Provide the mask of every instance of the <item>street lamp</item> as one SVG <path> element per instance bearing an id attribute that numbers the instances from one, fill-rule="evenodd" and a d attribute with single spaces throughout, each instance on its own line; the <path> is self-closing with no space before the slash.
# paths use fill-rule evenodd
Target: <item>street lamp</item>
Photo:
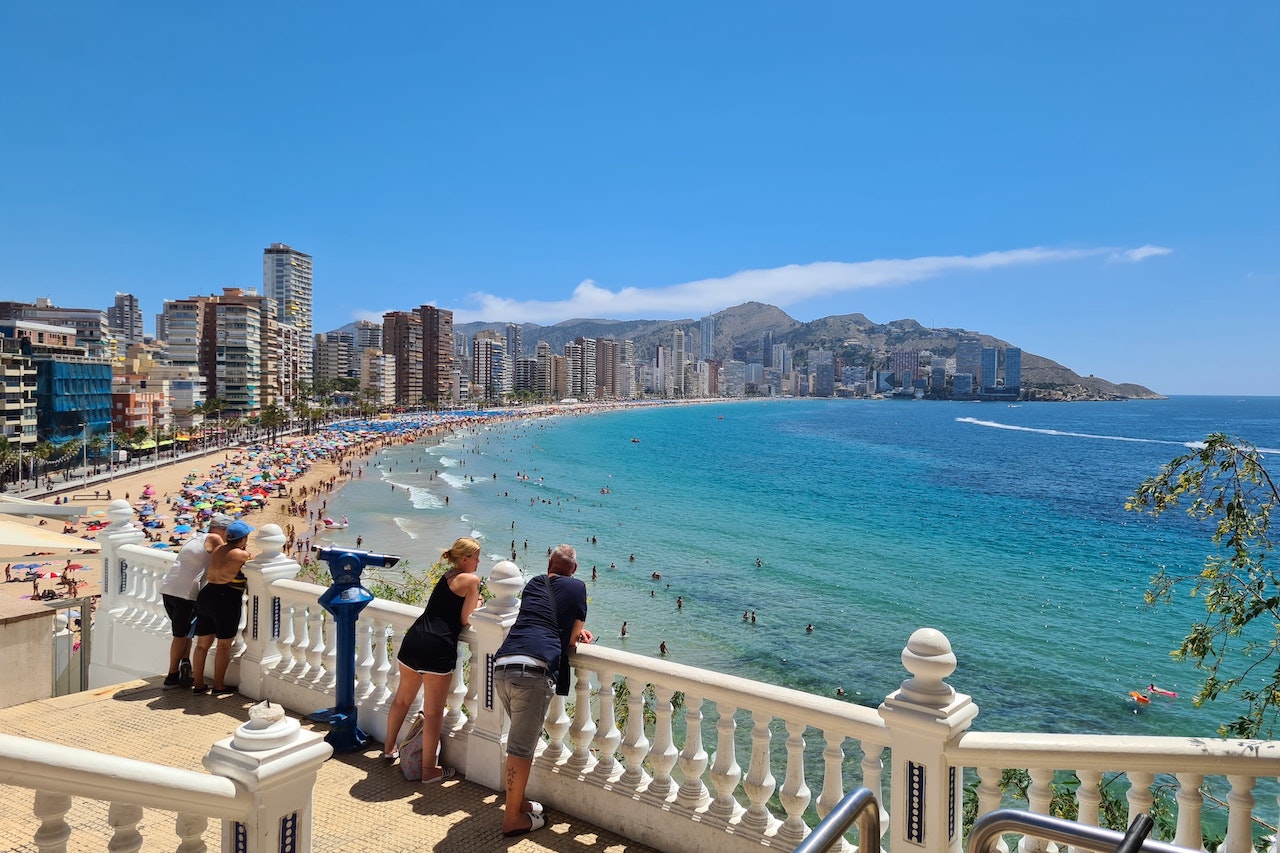
<path id="1" fill-rule="evenodd" d="M 84 481 L 87 488 L 89 472 L 87 461 L 87 423 L 81 423 L 82 457 L 82 462 L 84 469 Z"/>

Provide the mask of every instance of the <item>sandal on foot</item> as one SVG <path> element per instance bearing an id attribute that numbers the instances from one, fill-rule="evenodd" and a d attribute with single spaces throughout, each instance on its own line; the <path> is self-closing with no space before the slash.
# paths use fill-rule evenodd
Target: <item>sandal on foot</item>
<path id="1" fill-rule="evenodd" d="M 440 773 L 432 778 L 423 780 L 422 784 L 437 784 L 452 778 L 455 774 L 455 768 L 442 768 Z"/>
<path id="2" fill-rule="evenodd" d="M 528 814 L 530 821 L 530 827 L 526 829 L 516 829 L 503 832 L 503 836 L 508 838 L 521 836 L 542 828 L 545 826 L 546 822 L 543 816 L 535 814 Z"/>
<path id="3" fill-rule="evenodd" d="M 382 759 L 389 761 L 393 761 L 399 758 L 398 750 L 388 753 L 384 751 L 381 755 Z"/>
<path id="4" fill-rule="evenodd" d="M 523 813 L 541 816 L 544 814 L 544 808 L 542 804 L 536 801 L 529 800 L 529 808 Z"/>

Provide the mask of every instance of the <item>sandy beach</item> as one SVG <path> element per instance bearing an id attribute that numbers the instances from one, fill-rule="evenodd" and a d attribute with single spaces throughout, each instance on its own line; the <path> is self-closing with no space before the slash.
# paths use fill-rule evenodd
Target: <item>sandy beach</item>
<path id="1" fill-rule="evenodd" d="M 273 458 L 274 469 L 304 465 L 306 469 L 289 474 L 289 480 L 260 490 L 267 494 L 260 504 L 246 503 L 233 510 L 257 529 L 272 522 L 287 531 L 296 529 L 298 542 L 293 554 L 299 557 L 306 532 L 322 522 L 321 506 L 364 464 L 368 456 L 387 444 L 419 440 L 444 429 L 439 424 L 390 433 L 334 438 L 331 434 L 316 438 L 283 440 L 276 445 L 262 444 L 228 449 L 118 476 L 108 482 L 63 489 L 38 499 L 52 506 L 56 498 L 66 497 L 70 505 L 83 510 L 69 535 L 93 537 L 90 525 L 103 521 L 109 504 L 115 499 L 127 499 L 136 511 L 151 503 L 158 525 L 149 531 L 158 541 L 167 543 L 172 535 L 183 541 L 192 534 L 174 534 L 180 501 L 194 484 L 222 483 L 233 477 L 248 480 L 265 455 Z M 39 589 L 68 593 L 59 576 L 67 565 L 81 565 L 70 574 L 78 581 L 77 596 L 93 596 L 101 593 L 101 571 L 98 553 L 58 552 L 34 555 L 32 549 L 0 546 L 0 566 L 39 564 Z M 32 582 L 15 578 L 26 577 L 27 570 L 10 569 L 13 580 L 0 585 L 0 594 L 15 598 L 30 598 L 33 593 Z M 38 517 L 5 516 L 12 521 L 33 526 L 41 525 Z M 64 533 L 61 519 L 49 518 L 43 529 Z M 87 538 L 85 549 L 95 549 L 97 543 Z M 193 511 L 193 515 L 207 515 L 209 510 Z"/>

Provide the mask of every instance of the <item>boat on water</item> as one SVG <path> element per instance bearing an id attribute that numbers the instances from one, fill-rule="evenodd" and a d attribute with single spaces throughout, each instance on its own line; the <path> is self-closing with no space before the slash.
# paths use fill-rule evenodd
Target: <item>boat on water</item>
<path id="1" fill-rule="evenodd" d="M 1134 690 L 1129 692 L 1129 698 L 1139 705 L 1146 705 L 1150 703 L 1149 697 L 1139 691 Z"/>
<path id="2" fill-rule="evenodd" d="M 1157 686 L 1151 683 L 1147 689 L 1147 693 L 1155 694 L 1171 698 L 1177 698 L 1179 694 L 1177 692 L 1157 687 Z"/>
<path id="3" fill-rule="evenodd" d="M 336 521 L 331 518 L 327 518 L 323 519 L 323 525 L 326 530 L 346 529 L 349 525 L 348 517 L 344 515 L 340 521 Z"/>

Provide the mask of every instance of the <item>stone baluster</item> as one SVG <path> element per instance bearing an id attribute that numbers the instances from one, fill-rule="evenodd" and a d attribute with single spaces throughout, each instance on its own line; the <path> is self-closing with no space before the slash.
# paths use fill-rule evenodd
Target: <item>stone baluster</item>
<path id="1" fill-rule="evenodd" d="M 446 697 L 443 719 L 443 730 L 448 731 L 453 731 L 462 727 L 466 722 L 465 716 L 462 712 L 462 706 L 468 690 L 464 675 L 466 670 L 465 661 L 466 645 L 462 642 L 458 642 L 456 652 L 456 663 L 449 690 Z"/>
<path id="2" fill-rule="evenodd" d="M 791 845 L 798 844 L 808 832 L 803 816 L 811 800 L 811 791 L 805 779 L 805 752 L 806 742 L 803 736 L 807 725 L 802 720 L 792 719 L 787 721 L 788 738 L 786 743 L 787 757 L 786 773 L 780 795 L 780 801 L 787 816 L 778 832 L 778 837 Z"/>
<path id="3" fill-rule="evenodd" d="M 979 711 L 967 695 L 958 693 L 943 680 L 956 670 L 956 658 L 945 635 L 935 629 L 921 628 L 912 634 L 902 654 L 902 663 L 912 675 L 880 705 L 879 712 L 888 727 L 893 766 L 891 800 L 896 808 L 889 814 L 891 830 L 890 848 L 898 851 L 923 848 L 931 853 L 959 853 L 961 842 L 962 793 L 959 782 L 960 768 L 947 764 L 945 747 L 969 726 Z"/>
<path id="4" fill-rule="evenodd" d="M 884 745 L 865 742 L 861 744 L 863 755 L 861 766 L 863 785 L 876 793 L 880 808 L 880 824 L 883 831 L 888 831 L 890 824 L 890 819 L 887 807 L 889 795 L 883 788 L 883 761 L 881 757 L 885 749 Z"/>
<path id="5" fill-rule="evenodd" d="M 306 616 L 307 634 L 309 645 L 306 650 L 306 658 L 307 662 L 306 677 L 307 683 L 314 686 L 319 683 L 324 674 L 323 665 L 325 649 L 323 630 L 323 621 L 325 613 L 319 603 L 307 605 Z"/>
<path id="6" fill-rule="evenodd" d="M 208 825 L 208 819 L 202 815 L 180 814 L 175 817 L 175 834 L 181 839 L 175 853 L 206 853 L 206 846 L 203 841 L 202 837 Z"/>
<path id="7" fill-rule="evenodd" d="M 322 658 L 322 664 L 324 671 L 324 675 L 317 685 L 328 695 L 336 695 L 337 663 L 337 621 L 330 613 L 322 612 L 321 616 L 324 639 L 325 651 Z"/>
<path id="8" fill-rule="evenodd" d="M 1178 773 L 1177 777 L 1179 788 L 1176 798 L 1177 802 L 1177 826 L 1173 843 L 1184 848 L 1195 850 L 1203 849 L 1202 821 L 1203 799 L 1200 789 L 1204 782 L 1204 775 L 1196 773 Z"/>
<path id="9" fill-rule="evenodd" d="M 776 780 L 772 773 L 770 749 L 773 734 L 769 728 L 773 716 L 762 711 L 751 711 L 753 726 L 751 734 L 752 747 L 749 767 L 743 783 L 743 788 L 748 800 L 748 805 L 741 822 L 762 837 L 774 819 L 766 806 L 776 787 Z"/>
<path id="10" fill-rule="evenodd" d="M 1128 816 L 1128 823 L 1140 814 L 1148 814 L 1151 810 L 1153 801 L 1152 786 L 1154 782 L 1154 774 L 1150 772 L 1131 771 L 1127 773 L 1130 784 L 1127 794 Z"/>
<path id="11" fill-rule="evenodd" d="M 1097 770 L 1081 770 L 1076 772 L 1080 782 L 1076 792 L 1078 809 L 1077 821 L 1092 826 L 1100 826 L 1099 820 L 1101 800 L 1101 789 L 1102 773 Z"/>
<path id="12" fill-rule="evenodd" d="M 542 754 L 543 760 L 552 763 L 557 763 L 571 751 L 567 743 L 567 737 L 572 721 L 568 715 L 566 697 L 554 695 L 549 706 L 547 719 L 544 726 L 548 736 L 547 746 Z"/>
<path id="13" fill-rule="evenodd" d="M 113 802 L 108 805 L 107 824 L 113 831 L 107 849 L 113 853 L 135 853 L 141 849 L 144 838 L 137 828 L 143 817 L 142 805 Z"/>
<path id="14" fill-rule="evenodd" d="M 843 766 L 845 754 L 843 748 L 844 737 L 839 733 L 823 729 L 824 740 L 822 789 L 815 803 L 815 809 L 820 819 L 825 818 L 844 796 L 843 781 Z"/>
<path id="15" fill-rule="evenodd" d="M 357 618 L 355 626 L 355 664 L 354 668 L 355 680 L 354 694 L 357 705 L 366 706 L 375 691 L 373 679 L 373 669 L 375 661 L 373 649 L 373 620 L 366 618 Z"/>
<path id="16" fill-rule="evenodd" d="M 1229 810 L 1225 837 L 1221 849 L 1225 853 L 1249 853 L 1253 850 L 1252 829 L 1252 816 L 1255 799 L 1252 792 L 1255 782 L 1255 776 L 1227 775 L 1230 788 L 1227 800 Z"/>
<path id="17" fill-rule="evenodd" d="M 278 656 L 274 669 L 276 678 L 285 678 L 296 662 L 295 651 L 294 606 L 290 600 L 283 598 L 277 598 L 278 615 L 280 635 L 276 641 L 276 648 Z"/>
<path id="18" fill-rule="evenodd" d="M 381 708 L 386 706 L 393 694 L 388 683 L 393 671 L 393 662 L 388 649 L 388 636 L 392 627 L 385 621 L 378 619 L 373 622 L 372 649 L 374 664 L 371 676 L 374 688 L 370 698 L 373 706 Z"/>
<path id="19" fill-rule="evenodd" d="M 479 687 L 480 702 L 472 719 L 467 741 L 465 775 L 468 780 L 495 790 L 504 790 L 503 771 L 505 756 L 502 746 L 505 711 L 494 693 L 492 668 L 495 654 L 516 618 L 519 606 L 516 596 L 523 587 L 523 579 L 518 566 L 509 561 L 501 561 L 492 568 L 487 586 L 495 596 L 472 613 L 471 622 L 474 639 L 472 663 L 472 679 Z"/>
<path id="20" fill-rule="evenodd" d="M 598 692 L 599 722 L 592 743 L 597 760 L 592 772 L 599 780 L 612 780 L 622 769 L 616 755 L 621 739 L 621 733 L 616 724 L 614 679 L 607 672 L 601 671 L 596 673 L 599 686 Z"/>
<path id="21" fill-rule="evenodd" d="M 463 724 L 469 727 L 479 707 L 482 682 L 481 676 L 483 668 L 475 665 L 479 659 L 473 640 L 464 640 L 468 664 L 467 669 L 470 673 L 470 680 L 461 682 L 461 687 L 464 692 L 461 699 L 461 708 L 465 710 L 466 719 Z"/>
<path id="22" fill-rule="evenodd" d="M 709 815 L 716 817 L 726 825 L 741 813 L 742 808 L 733 795 L 742 777 L 741 769 L 736 757 L 735 733 L 737 726 L 734 716 L 738 708 L 726 703 L 719 703 L 716 708 L 720 715 L 717 724 L 717 745 L 712 761 L 710 776 L 711 786 L 715 793 L 708 810 Z"/>
<path id="23" fill-rule="evenodd" d="M 267 695 L 266 682 L 282 657 L 277 639 L 281 632 L 280 617 L 281 599 L 271 590 L 274 581 L 295 578 L 300 568 L 297 562 L 282 553 L 288 539 L 277 524 L 266 524 L 259 529 L 254 538 L 257 554 L 242 568 L 247 581 L 246 624 L 244 633 L 244 650 L 239 657 L 239 691 L 246 696 L 261 698 Z"/>
<path id="24" fill-rule="evenodd" d="M 236 730 L 235 734 L 216 743 L 203 759 L 204 766 L 212 773 L 229 779 L 248 790 L 254 805 L 245 821 L 223 820 L 223 850 L 250 853 L 312 853 L 312 828 L 313 792 L 320 767 L 333 751 L 319 733 L 302 731 L 298 720 L 285 716 L 282 707 L 275 705 L 270 707 L 255 706 L 250 709 L 250 720 Z"/>
<path id="25" fill-rule="evenodd" d="M 140 625 L 150 630 L 158 631 L 168 628 L 169 620 L 163 605 L 160 588 L 166 569 L 160 569 L 154 566 L 148 565 L 143 568 L 141 582 L 142 592 Z"/>
<path id="26" fill-rule="evenodd" d="M 677 804 L 688 812 L 694 812 L 708 804 L 710 796 L 702 778 L 708 763 L 708 757 L 703 744 L 702 727 L 703 717 L 702 710 L 703 698 L 686 692 L 685 701 L 685 743 L 679 757 L 678 764 L 684 778 L 678 790 L 676 800 Z"/>
<path id="27" fill-rule="evenodd" d="M 981 816 L 1000 808 L 1002 795 L 999 785 L 999 781 L 1002 775 L 1001 769 L 997 767 L 980 767 L 976 769 L 979 779 L 979 783 L 977 787 L 977 815 Z M 971 851 L 971 853 L 1008 853 L 1008 846 L 1002 836 L 998 836 L 996 842 L 986 851 Z"/>
<path id="28" fill-rule="evenodd" d="M 580 772 L 588 772 L 594 763 L 591 747 L 597 728 L 591 713 L 591 697 L 590 670 L 582 668 L 574 668 L 575 709 L 568 736 L 572 744 L 572 753 L 567 763 L 569 767 Z"/>
<path id="29" fill-rule="evenodd" d="M 297 601 L 291 601 L 291 619 L 293 626 L 294 640 L 292 645 L 294 661 L 290 671 L 290 677 L 297 683 L 306 683 L 309 678 L 311 666 L 309 658 L 310 638 L 310 607 Z"/>
<path id="30" fill-rule="evenodd" d="M 41 821 L 33 839 L 39 853 L 64 853 L 67 841 L 71 834 L 71 829 L 65 817 L 72 804 L 70 796 L 51 792 L 37 791 L 34 798 L 33 813 Z"/>
<path id="31" fill-rule="evenodd" d="M 642 764 L 649 753 L 650 745 L 644 731 L 645 685 L 644 680 L 633 677 L 626 677 L 625 682 L 628 691 L 626 728 L 621 747 L 626 766 L 620 781 L 629 791 L 645 790 L 649 783 L 649 777 Z M 668 710 L 668 724 L 670 719 L 670 714 Z M 674 761 L 674 750 L 671 759 Z"/>
<path id="32" fill-rule="evenodd" d="M 673 722 L 673 701 L 674 689 L 663 685 L 655 685 L 655 715 L 654 740 L 648 754 L 649 763 L 653 771 L 653 776 L 641 798 L 655 805 L 665 804 L 672 799 L 675 789 L 674 781 L 671 774 L 680 754 L 674 743 Z M 639 737 L 643 737 L 643 700 L 640 705 L 641 720 Z M 628 713 L 634 717 L 634 709 Z M 628 755 L 628 764 L 633 763 Z M 645 772 L 642 765 L 639 770 Z"/>
<path id="33" fill-rule="evenodd" d="M 1029 811 L 1041 815 L 1049 815 L 1052 795 L 1051 785 L 1054 775 L 1054 770 L 1045 768 L 1031 768 L 1029 772 L 1030 782 L 1027 794 Z M 1020 840 L 1018 847 L 1019 853 L 1054 853 L 1059 847 L 1055 844 L 1025 833 Z"/>

